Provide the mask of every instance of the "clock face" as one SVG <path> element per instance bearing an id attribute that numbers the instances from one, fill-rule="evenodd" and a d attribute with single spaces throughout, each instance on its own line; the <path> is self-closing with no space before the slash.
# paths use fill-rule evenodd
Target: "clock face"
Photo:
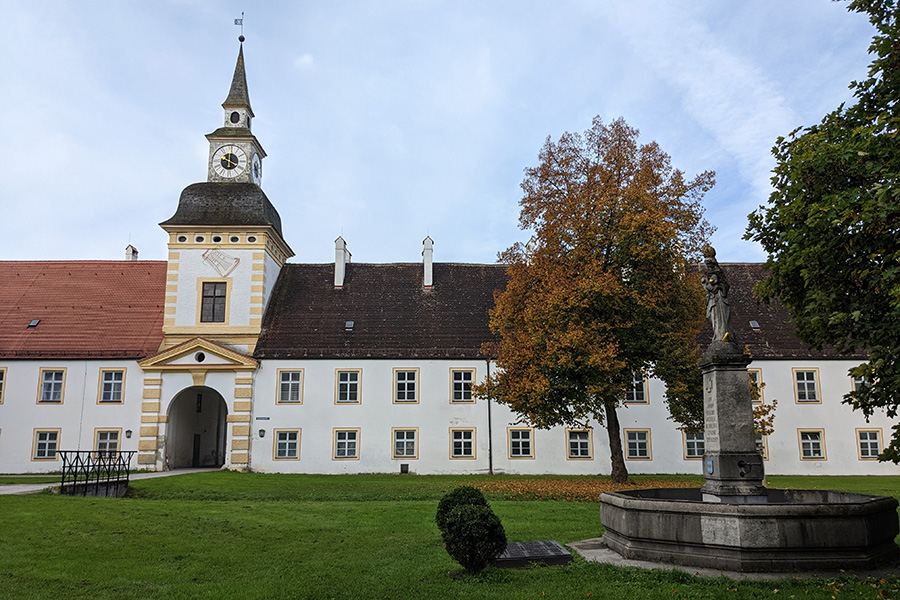
<path id="1" fill-rule="evenodd" d="M 247 157 L 243 150 L 237 146 L 231 145 L 227 145 L 219 148 L 214 154 L 212 164 L 214 170 L 220 177 L 229 178 L 233 178 L 244 172 L 247 166 Z"/>
<path id="2" fill-rule="evenodd" d="M 251 160 L 251 177 L 253 182 L 260 186 L 261 183 L 261 161 L 258 155 L 254 154 Z"/>

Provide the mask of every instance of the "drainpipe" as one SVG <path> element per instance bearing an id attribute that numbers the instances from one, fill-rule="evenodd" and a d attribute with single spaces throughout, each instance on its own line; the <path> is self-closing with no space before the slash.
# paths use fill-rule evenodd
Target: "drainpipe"
<path id="1" fill-rule="evenodd" d="M 487 372 L 488 388 L 489 392 L 487 398 L 487 414 L 488 436 L 488 445 L 489 475 L 493 475 L 492 435 L 491 407 L 490 378 L 490 358 L 486 358 Z"/>

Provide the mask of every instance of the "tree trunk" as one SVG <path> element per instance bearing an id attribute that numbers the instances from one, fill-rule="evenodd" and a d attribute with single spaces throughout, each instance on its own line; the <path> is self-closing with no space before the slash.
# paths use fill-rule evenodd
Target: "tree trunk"
<path id="1" fill-rule="evenodd" d="M 617 415 L 615 401 L 605 401 L 604 404 L 606 416 L 606 428 L 608 433 L 611 463 L 611 478 L 613 483 L 623 484 L 628 482 L 628 472 L 625 465 L 622 444 L 620 426 Z"/>

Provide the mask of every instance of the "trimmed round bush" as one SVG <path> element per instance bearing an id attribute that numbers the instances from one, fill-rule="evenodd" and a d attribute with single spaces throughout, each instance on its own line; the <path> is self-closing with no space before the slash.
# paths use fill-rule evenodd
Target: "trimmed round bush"
<path id="1" fill-rule="evenodd" d="M 443 540 L 449 555 L 461 565 L 470 574 L 478 574 L 506 549 L 507 541 L 505 531 L 499 519 L 489 507 L 470 504 L 454 507 L 447 516 L 446 528 L 443 532 Z"/>
<path id="2" fill-rule="evenodd" d="M 439 501 L 435 520 L 442 534 L 446 531 L 448 518 L 451 511 L 458 506 L 471 505 L 490 507 L 481 491 L 474 487 L 470 486 L 459 486 L 445 494 Z"/>

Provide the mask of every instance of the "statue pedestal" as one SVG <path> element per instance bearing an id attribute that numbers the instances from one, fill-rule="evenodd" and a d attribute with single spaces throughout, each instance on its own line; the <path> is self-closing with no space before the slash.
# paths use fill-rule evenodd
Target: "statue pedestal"
<path id="1" fill-rule="evenodd" d="M 705 449 L 703 469 L 706 482 L 702 487 L 703 501 L 710 502 L 748 504 L 761 504 L 767 502 L 767 491 L 763 484 L 764 474 L 763 460 L 756 448 L 752 407 L 748 375 L 746 368 L 751 361 L 733 342 L 715 341 L 709 347 L 700 362 L 703 378 L 705 422 Z"/>

